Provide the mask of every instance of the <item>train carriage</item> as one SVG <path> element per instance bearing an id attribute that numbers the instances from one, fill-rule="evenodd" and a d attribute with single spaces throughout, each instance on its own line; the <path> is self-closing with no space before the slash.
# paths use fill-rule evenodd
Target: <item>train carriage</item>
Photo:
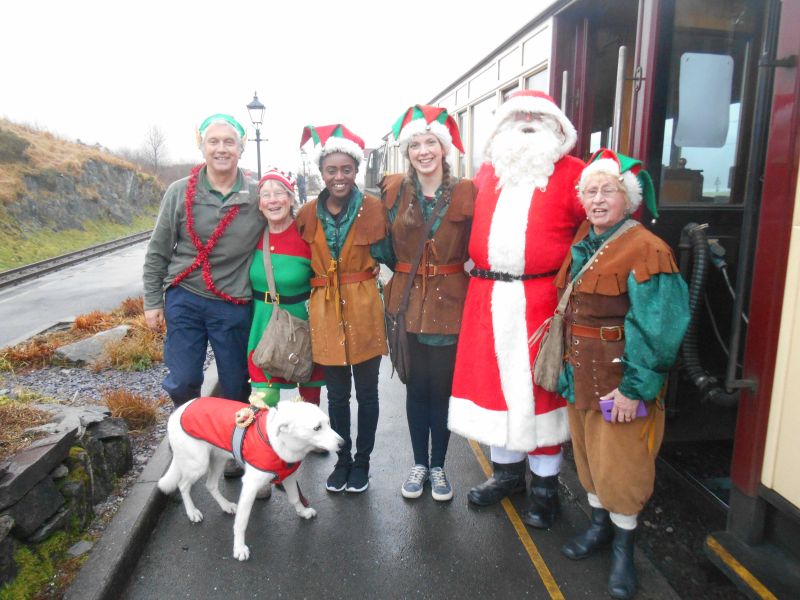
<path id="1" fill-rule="evenodd" d="M 574 154 L 585 159 L 601 146 L 644 159 L 656 186 L 660 219 L 645 224 L 672 245 L 691 288 L 693 317 L 667 397 L 668 427 L 665 449 L 672 443 L 693 442 L 700 452 L 722 452 L 725 472 L 707 478 L 704 489 L 726 508 L 727 528 L 707 537 L 707 555 L 753 597 L 798 597 L 800 591 L 800 471 L 795 464 L 800 454 L 800 318 L 800 197 L 798 193 L 800 81 L 796 73 L 800 44 L 800 3 L 794 0 L 581 0 L 539 3 L 540 13 L 479 63 L 428 102 L 446 107 L 457 118 L 465 143 L 466 155 L 453 157 L 459 176 L 471 177 L 479 167 L 493 112 L 510 92 L 522 88 L 548 91 L 571 119 L 579 134 Z M 403 171 L 404 164 L 388 134 L 384 145 L 369 154 L 365 185 L 374 188 L 383 173 Z"/>

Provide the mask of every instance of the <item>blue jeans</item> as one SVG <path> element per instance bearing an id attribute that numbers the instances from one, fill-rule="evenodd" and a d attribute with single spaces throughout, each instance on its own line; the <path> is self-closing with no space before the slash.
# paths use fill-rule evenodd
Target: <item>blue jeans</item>
<path id="1" fill-rule="evenodd" d="M 332 428 L 345 440 L 338 453 L 337 465 L 368 465 L 374 445 L 379 413 L 378 390 L 378 379 L 381 355 L 351 366 L 323 366 L 326 382 L 328 402 L 328 410 Z M 351 456 L 352 443 L 350 432 L 351 426 L 350 403 L 352 379 L 355 381 L 356 398 L 358 405 L 358 419 L 355 462 Z"/>
<path id="2" fill-rule="evenodd" d="M 247 347 L 252 311 L 251 304 L 242 305 L 203 297 L 178 286 L 167 289 L 164 312 L 167 330 L 164 351 L 164 360 L 169 372 L 162 385 L 177 406 L 199 396 L 203 380 L 203 368 L 209 341 L 212 348 L 217 366 L 222 397 L 247 403 L 250 392 L 247 358 Z"/>

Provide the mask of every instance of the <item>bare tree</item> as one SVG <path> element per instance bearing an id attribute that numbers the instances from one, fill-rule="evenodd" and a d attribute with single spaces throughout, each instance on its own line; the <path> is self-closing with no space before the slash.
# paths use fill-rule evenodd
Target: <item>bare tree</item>
<path id="1" fill-rule="evenodd" d="M 153 125 L 146 134 L 143 149 L 143 153 L 146 159 L 148 167 L 152 169 L 154 175 L 159 176 L 159 170 L 163 163 L 166 156 L 166 137 L 162 130 L 157 125 Z"/>

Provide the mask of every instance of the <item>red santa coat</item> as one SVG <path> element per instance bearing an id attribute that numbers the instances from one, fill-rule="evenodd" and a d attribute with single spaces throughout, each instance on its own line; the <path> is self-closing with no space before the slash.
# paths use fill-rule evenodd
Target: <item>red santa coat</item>
<path id="1" fill-rule="evenodd" d="M 509 186 L 497 191 L 498 180 L 491 165 L 485 163 L 475 180 L 479 183 L 469 249 L 475 268 L 518 275 L 554 272 L 554 275 L 522 281 L 498 281 L 472 277 L 468 288 L 458 345 L 449 414 L 450 431 L 486 444 L 526 452 L 540 447 L 556 445 L 570 438 L 565 404 L 562 398 L 533 384 L 531 365 L 539 347 L 528 348 L 528 339 L 541 323 L 553 314 L 557 304 L 554 276 L 568 252 L 576 230 L 586 216 L 575 188 L 584 165 L 581 160 L 567 156 L 558 161 L 545 189 L 538 189 L 532 184 Z"/>
<path id="2" fill-rule="evenodd" d="M 190 436 L 207 442 L 227 452 L 232 452 L 232 437 L 235 426 L 236 412 L 247 406 L 243 403 L 215 397 L 203 397 L 191 401 L 186 407 L 180 418 L 181 427 Z M 273 484 L 280 483 L 299 468 L 301 462 L 289 463 L 280 458 L 269 443 L 266 427 L 268 409 L 262 409 L 257 414 L 252 424 L 247 428 L 242 446 L 242 455 L 246 463 L 259 470 L 274 474 Z"/>

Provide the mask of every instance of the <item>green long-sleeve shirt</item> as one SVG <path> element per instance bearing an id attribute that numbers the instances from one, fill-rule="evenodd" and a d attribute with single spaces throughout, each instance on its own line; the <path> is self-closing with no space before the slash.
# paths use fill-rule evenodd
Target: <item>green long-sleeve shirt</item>
<path id="1" fill-rule="evenodd" d="M 641 283 L 637 282 L 633 274 L 628 274 L 627 283 L 630 308 L 624 319 L 625 339 L 625 348 L 622 359 L 624 367 L 623 376 L 619 386 L 620 392 L 631 399 L 651 401 L 657 396 L 674 361 L 689 322 L 688 297 L 687 286 L 679 273 L 660 273 Z M 595 252 L 622 223 L 601 235 L 596 235 L 591 227 L 588 236 L 573 246 L 571 250 L 572 259 L 571 272 L 572 277 L 582 268 Z M 575 402 L 573 374 L 571 365 L 565 361 L 559 382 L 559 393 L 570 402 Z M 613 390 L 602 390 L 603 395 Z"/>

